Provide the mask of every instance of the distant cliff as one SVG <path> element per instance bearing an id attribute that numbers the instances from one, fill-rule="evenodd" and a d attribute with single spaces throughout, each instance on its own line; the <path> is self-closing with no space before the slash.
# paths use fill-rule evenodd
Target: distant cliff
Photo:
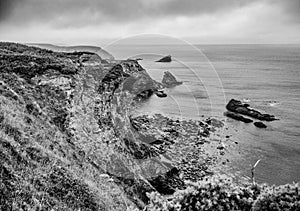
<path id="1" fill-rule="evenodd" d="M 65 52 L 85 52 L 83 51 L 92 52 L 97 54 L 103 59 L 108 60 L 112 60 L 115 58 L 111 54 L 100 47 L 96 46 L 87 46 L 83 45 L 77 46 L 61 46 L 49 44 L 45 44 L 32 43 L 27 45 L 33 46 L 46 49 L 54 51 Z"/>

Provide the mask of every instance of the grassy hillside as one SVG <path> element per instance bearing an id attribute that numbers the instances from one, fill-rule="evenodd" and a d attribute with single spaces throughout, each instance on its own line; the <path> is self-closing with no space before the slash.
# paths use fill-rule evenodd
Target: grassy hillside
<path id="1" fill-rule="evenodd" d="M 80 46 L 61 46 L 49 44 L 43 44 L 35 43 L 31 43 L 30 46 L 38 47 L 54 51 L 63 52 L 92 52 L 98 55 L 103 59 L 109 60 L 113 60 L 114 58 L 111 54 L 100 47 L 96 46 L 78 45 Z"/>
<path id="2" fill-rule="evenodd" d="M 133 75 L 132 80 L 140 81 L 140 88 L 132 87 L 132 96 L 139 94 L 133 90 L 143 90 L 143 82 L 147 81 L 146 90 L 155 89 L 155 84 L 142 68 L 134 61 L 123 61 L 118 64 L 112 65 L 102 64 L 102 59 L 94 53 L 81 52 L 67 53 L 57 52 L 11 43 L 0 43 L 0 154 L 1 158 L 0 165 L 1 172 L 0 204 L 1 210 L 35 209 L 46 210 L 126 210 L 127 206 L 143 206 L 146 201 L 146 191 L 155 189 L 138 172 L 140 167 L 134 157 L 152 156 L 156 152 L 136 140 L 132 141 L 130 127 L 125 126 L 129 121 L 118 107 L 127 97 L 115 92 L 125 78 Z M 117 124 L 123 124 L 123 131 L 116 131 Z M 125 137 L 128 141 L 124 142 Z"/>

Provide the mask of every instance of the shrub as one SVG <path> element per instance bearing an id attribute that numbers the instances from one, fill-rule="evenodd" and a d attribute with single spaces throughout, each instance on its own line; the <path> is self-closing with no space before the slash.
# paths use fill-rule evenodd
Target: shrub
<path id="1" fill-rule="evenodd" d="M 298 188 L 298 184 L 290 184 L 283 186 L 277 186 L 279 187 L 271 186 L 246 183 L 248 184 L 236 184 L 229 178 L 225 176 L 218 177 L 214 176 L 195 183 L 188 183 L 188 188 L 182 191 L 178 191 L 170 198 L 164 197 L 155 192 L 149 193 L 150 203 L 146 208 L 147 211 L 176 211 L 183 210 L 181 211 L 200 210 L 300 210 L 300 200 Z"/>

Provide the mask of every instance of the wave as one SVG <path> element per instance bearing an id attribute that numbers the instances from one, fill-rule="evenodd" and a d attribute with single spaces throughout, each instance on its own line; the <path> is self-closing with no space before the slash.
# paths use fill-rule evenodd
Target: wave
<path id="1" fill-rule="evenodd" d="M 279 105 L 279 102 L 275 101 L 269 101 L 267 104 L 272 107 Z"/>
<path id="2" fill-rule="evenodd" d="M 246 98 L 242 100 L 244 103 L 248 103 L 252 101 L 248 98 Z"/>

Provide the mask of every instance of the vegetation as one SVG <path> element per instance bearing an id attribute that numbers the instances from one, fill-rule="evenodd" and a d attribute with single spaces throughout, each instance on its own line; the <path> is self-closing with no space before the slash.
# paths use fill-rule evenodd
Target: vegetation
<path id="1" fill-rule="evenodd" d="M 265 211 L 300 210 L 300 201 L 299 188 L 297 183 L 280 186 L 269 186 L 265 184 L 260 185 L 251 183 L 245 184 L 236 184 L 229 178 L 225 176 L 214 176 L 195 183 L 189 183 L 187 189 L 178 191 L 170 198 L 164 197 L 155 192 L 149 193 L 150 203 L 145 210 L 150 211 L 172 211 L 209 210 L 246 210 Z"/>

